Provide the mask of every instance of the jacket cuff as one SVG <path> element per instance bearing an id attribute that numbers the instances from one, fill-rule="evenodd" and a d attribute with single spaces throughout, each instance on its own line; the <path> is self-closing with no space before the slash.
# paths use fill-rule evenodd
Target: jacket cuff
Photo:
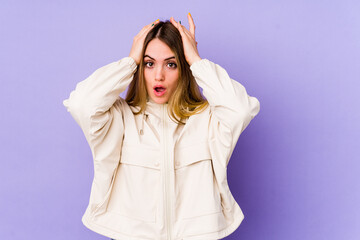
<path id="1" fill-rule="evenodd" d="M 194 68 L 198 68 L 199 66 L 197 65 L 201 65 L 205 62 L 210 60 L 203 58 L 199 60 L 198 60 L 192 63 L 194 64 L 190 65 L 190 69 L 193 70 Z"/>
<path id="2" fill-rule="evenodd" d="M 213 77 L 213 76 L 219 77 L 221 76 L 215 75 L 213 74 L 215 73 L 216 74 L 217 73 L 216 68 L 216 64 L 207 59 L 203 58 L 203 59 L 195 61 L 190 67 L 190 71 L 191 70 L 193 75 L 197 81 L 201 80 L 201 83 L 204 82 L 206 78 Z M 217 78 L 217 80 L 214 82 L 215 84 L 219 83 Z M 202 87 L 203 83 L 199 86 Z M 206 81 L 209 81 L 208 78 Z M 202 78 L 206 77 L 205 78 L 205 79 Z"/>
<path id="3" fill-rule="evenodd" d="M 234 104 L 236 104 L 233 100 L 235 95 L 233 87 L 230 80 L 225 70 L 218 65 L 214 63 L 209 60 L 204 58 L 193 63 L 190 67 L 190 69 L 197 83 L 203 90 L 203 94 L 211 106 L 226 105 L 235 107 Z"/>
<path id="4" fill-rule="evenodd" d="M 136 72 L 135 71 L 137 67 L 137 65 L 135 61 L 132 57 L 125 57 L 123 58 L 119 60 L 118 59 L 118 64 L 121 61 L 126 62 L 129 66 L 132 72 Z"/>

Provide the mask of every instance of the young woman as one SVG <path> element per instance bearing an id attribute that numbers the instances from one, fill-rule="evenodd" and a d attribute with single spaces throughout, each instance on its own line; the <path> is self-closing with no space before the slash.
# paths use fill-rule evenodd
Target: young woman
<path id="1" fill-rule="evenodd" d="M 226 71 L 218 65 L 199 56 L 195 39 L 195 27 L 192 17 L 188 13 L 189 30 L 173 19 L 163 22 L 158 20 L 146 26 L 135 36 L 129 56 L 99 68 L 86 79 L 78 83 L 68 98 L 63 103 L 81 128 L 91 149 L 94 163 L 94 177 L 91 189 L 89 204 L 82 218 L 83 225 L 98 233 L 119 240 L 155 240 L 211 240 L 224 238 L 234 232 L 245 217 L 231 193 L 227 181 L 227 166 L 233 150 L 240 135 L 260 110 L 260 104 L 257 98 L 248 95 L 243 85 L 229 77 Z M 125 100 L 118 95 L 129 87 Z"/>

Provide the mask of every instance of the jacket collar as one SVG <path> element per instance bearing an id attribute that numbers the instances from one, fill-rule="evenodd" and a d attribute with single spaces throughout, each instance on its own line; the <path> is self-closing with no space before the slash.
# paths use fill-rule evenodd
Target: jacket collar
<path id="1" fill-rule="evenodd" d="M 167 111 L 168 105 L 168 103 L 166 103 L 160 104 L 155 102 L 149 97 L 147 97 L 147 102 L 145 111 L 144 111 L 140 114 L 142 114 L 141 126 L 139 132 L 140 135 L 144 135 L 143 134 L 144 123 L 149 114 L 154 115 L 160 117 L 162 113 L 163 107 L 165 107 Z M 186 124 L 187 118 L 184 118 L 186 119 L 181 119 L 185 121 Z M 168 119 L 167 117 L 168 121 L 172 121 L 169 117 Z"/>
<path id="2" fill-rule="evenodd" d="M 165 107 L 167 111 L 168 105 L 168 103 L 161 104 L 154 102 L 151 98 L 147 97 L 146 109 L 145 110 L 143 113 L 143 114 L 148 115 L 150 114 L 155 115 L 160 117 L 161 115 L 162 107 Z"/>
<path id="3" fill-rule="evenodd" d="M 139 132 L 140 135 L 143 135 L 144 121 L 145 123 L 146 119 L 150 114 L 156 116 L 160 118 L 162 114 L 163 107 L 165 107 L 167 111 L 168 103 L 161 104 L 154 102 L 148 95 L 147 99 L 146 106 L 145 110 L 141 113 L 142 115 L 141 126 Z"/>

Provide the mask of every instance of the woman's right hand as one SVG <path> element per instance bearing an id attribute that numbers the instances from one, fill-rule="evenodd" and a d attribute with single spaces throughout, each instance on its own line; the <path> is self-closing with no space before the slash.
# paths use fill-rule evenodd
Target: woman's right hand
<path id="1" fill-rule="evenodd" d="M 157 19 L 157 20 L 150 24 L 143 27 L 139 33 L 134 37 L 132 46 L 130 52 L 129 57 L 132 57 L 135 61 L 138 66 L 139 64 L 142 56 L 142 50 L 145 38 L 150 30 L 155 26 L 155 24 L 159 23 L 159 19 Z"/>

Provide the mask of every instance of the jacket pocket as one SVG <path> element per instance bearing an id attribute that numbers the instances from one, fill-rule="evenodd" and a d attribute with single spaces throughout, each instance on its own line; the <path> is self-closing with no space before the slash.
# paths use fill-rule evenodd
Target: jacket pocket
<path id="1" fill-rule="evenodd" d="M 160 176 L 159 151 L 155 149 L 144 148 L 143 146 L 130 145 L 125 143 L 123 144 L 120 162 L 116 176 L 112 193 L 108 208 L 108 211 L 130 218 L 147 222 L 155 222 L 159 203 L 160 189 Z"/>
<path id="2" fill-rule="evenodd" d="M 176 182 L 175 186 L 176 202 L 176 214 L 177 218 L 182 219 L 191 218 L 221 212 L 221 200 L 219 191 L 214 176 L 211 155 L 208 143 L 208 141 L 181 147 L 179 147 L 175 150 L 175 178 Z"/>

